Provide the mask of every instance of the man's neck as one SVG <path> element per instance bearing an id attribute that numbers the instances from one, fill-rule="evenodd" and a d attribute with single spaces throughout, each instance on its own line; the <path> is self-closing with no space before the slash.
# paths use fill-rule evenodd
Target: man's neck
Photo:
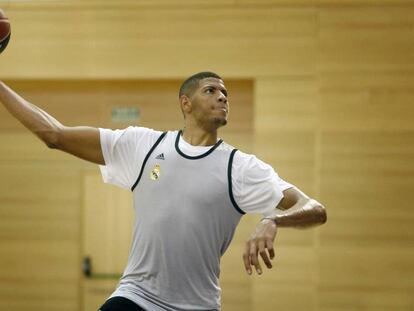
<path id="1" fill-rule="evenodd" d="M 188 143 L 195 146 L 211 146 L 217 143 L 217 130 L 213 131 L 214 132 L 209 132 L 197 127 L 193 127 L 185 126 L 182 132 L 183 139 Z"/>

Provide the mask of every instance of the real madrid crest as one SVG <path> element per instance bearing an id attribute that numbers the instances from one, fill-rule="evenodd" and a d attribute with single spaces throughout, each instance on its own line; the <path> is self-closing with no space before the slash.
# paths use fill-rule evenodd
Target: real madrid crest
<path id="1" fill-rule="evenodd" d="M 160 177 L 160 165 L 156 164 L 150 173 L 150 178 L 155 181 L 159 179 Z"/>

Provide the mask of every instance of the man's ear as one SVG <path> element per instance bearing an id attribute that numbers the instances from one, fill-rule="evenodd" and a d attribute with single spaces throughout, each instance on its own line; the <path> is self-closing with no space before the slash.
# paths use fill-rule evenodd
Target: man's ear
<path id="1" fill-rule="evenodd" d="M 192 104 L 188 96 L 186 95 L 182 95 L 180 98 L 180 103 L 181 109 L 183 112 L 183 114 L 187 114 L 191 113 L 192 109 Z"/>

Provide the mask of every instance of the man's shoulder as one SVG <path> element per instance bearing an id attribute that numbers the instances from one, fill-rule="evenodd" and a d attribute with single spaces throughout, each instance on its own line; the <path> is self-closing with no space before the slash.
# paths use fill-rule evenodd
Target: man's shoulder
<path id="1" fill-rule="evenodd" d="M 262 169 L 268 170 L 273 168 L 267 163 L 258 158 L 255 154 L 253 154 L 239 150 L 236 151 L 234 155 L 233 164 L 233 168 L 243 171 Z"/>
<path id="2" fill-rule="evenodd" d="M 239 148 L 224 141 L 223 142 L 218 149 L 221 150 L 225 152 L 229 152 L 229 153 L 235 150 L 233 163 L 236 162 L 240 164 L 247 164 L 248 162 L 252 162 L 261 161 L 253 154 L 248 153 L 241 150 Z"/>
<path id="3" fill-rule="evenodd" d="M 124 129 L 124 134 L 130 138 L 135 139 L 140 139 L 144 138 L 153 139 L 157 139 L 164 132 L 157 130 L 155 130 L 151 128 L 136 126 L 130 126 Z"/>
<path id="4" fill-rule="evenodd" d="M 238 149 L 236 148 L 232 145 L 228 144 L 228 143 L 224 141 L 219 145 L 218 150 L 226 152 L 230 152 L 235 149 Z"/>
<path id="5" fill-rule="evenodd" d="M 115 145 L 124 144 L 137 144 L 135 143 L 144 144 L 149 144 L 153 143 L 161 136 L 163 132 L 144 127 L 134 126 L 130 126 L 122 129 L 108 129 L 100 128 L 101 137 L 101 141 Z"/>
<path id="6" fill-rule="evenodd" d="M 221 150 L 230 152 L 234 150 L 235 150 L 235 158 L 240 158 L 240 160 L 244 161 L 248 160 L 252 158 L 256 158 L 257 159 L 255 155 L 245 152 L 241 150 L 236 146 L 230 144 L 224 141 L 223 141 L 219 148 Z"/>

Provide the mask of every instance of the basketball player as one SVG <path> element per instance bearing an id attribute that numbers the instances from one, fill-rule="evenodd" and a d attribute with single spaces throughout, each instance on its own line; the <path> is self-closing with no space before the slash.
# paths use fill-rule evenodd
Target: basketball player
<path id="1" fill-rule="evenodd" d="M 104 311 L 163 310 L 220 310 L 219 265 L 220 259 L 230 243 L 239 220 L 246 213 L 257 213 L 265 215 L 246 244 L 243 260 L 247 274 L 252 274 L 253 266 L 258 274 L 262 273 L 261 258 L 268 269 L 272 267 L 271 260 L 274 256 L 273 244 L 276 234 L 277 227 L 307 227 L 322 224 L 326 221 L 325 208 L 292 185 L 282 180 L 271 167 L 253 156 L 237 150 L 218 138 L 218 129 L 226 124 L 229 112 L 228 94 L 223 80 L 216 73 L 204 72 L 193 75 L 184 82 L 179 93 L 179 101 L 184 117 L 183 130 L 162 132 L 133 126 L 122 130 L 99 129 L 88 127 L 66 127 L 42 110 L 23 99 L 0 81 L 0 100 L 10 113 L 51 148 L 64 151 L 83 159 L 99 164 L 104 181 L 133 191 L 136 214 L 132 245 L 127 266 L 116 290 L 99 310 Z"/>

